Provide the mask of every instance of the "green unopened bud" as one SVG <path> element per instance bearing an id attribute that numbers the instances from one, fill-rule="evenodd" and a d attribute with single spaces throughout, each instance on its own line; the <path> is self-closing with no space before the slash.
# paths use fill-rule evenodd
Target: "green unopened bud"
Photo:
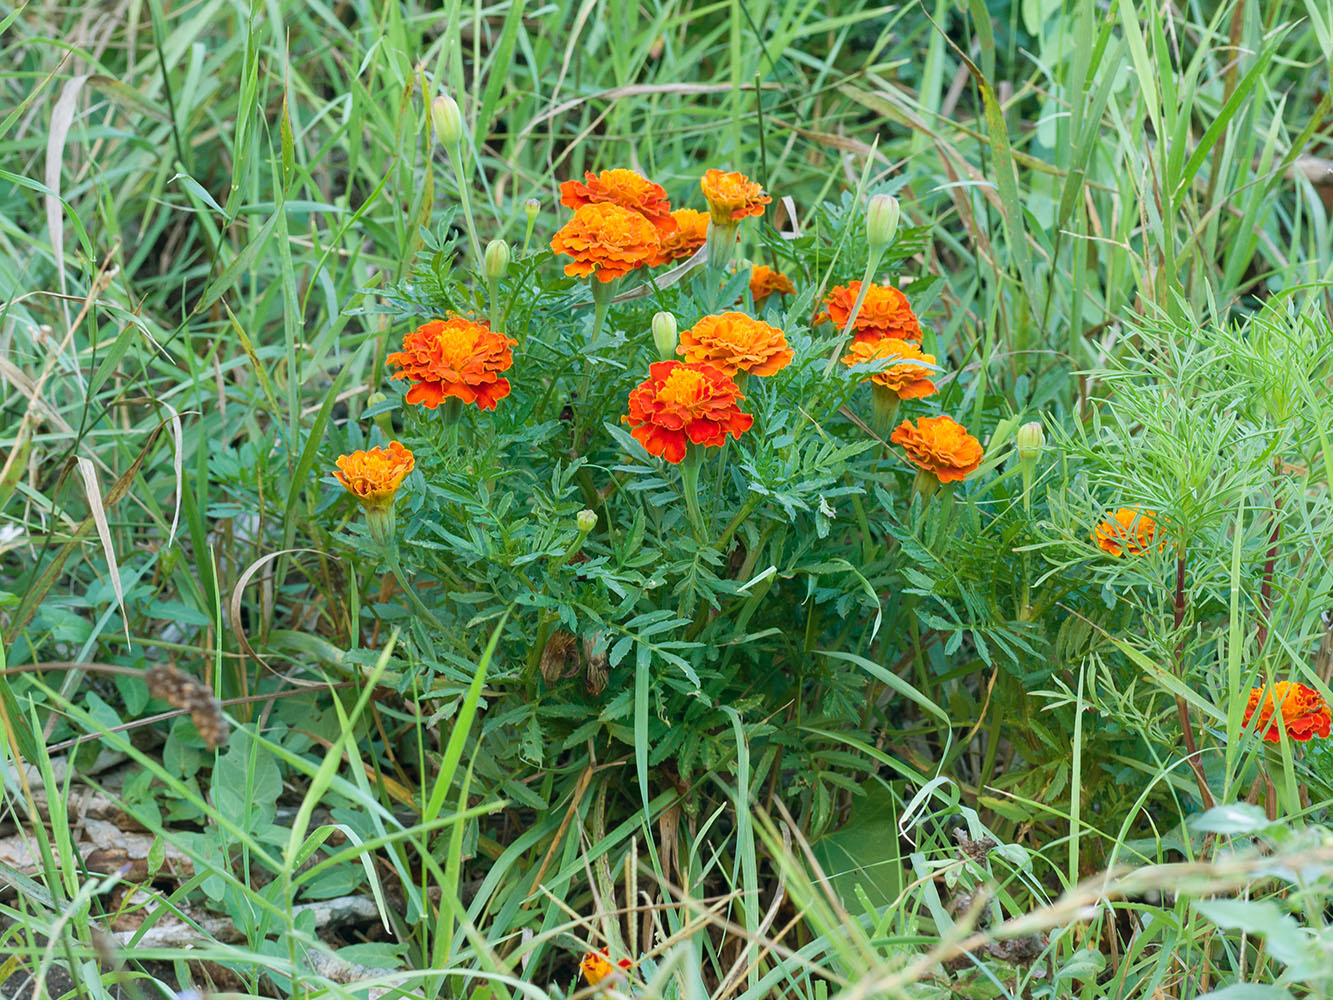
<path id="1" fill-rule="evenodd" d="M 583 509 L 576 515 L 576 522 L 578 530 L 581 535 L 585 535 L 592 531 L 596 526 L 598 518 L 595 512 L 590 509 Z"/>
<path id="2" fill-rule="evenodd" d="M 387 441 L 395 436 L 390 415 L 387 411 L 382 411 L 373 415 L 373 420 Z M 370 394 L 366 400 L 366 409 L 371 410 L 385 402 L 388 397 L 382 392 L 377 391 Z"/>
<path id="3" fill-rule="evenodd" d="M 891 195 L 879 194 L 871 198 L 866 213 L 867 241 L 871 250 L 883 250 L 893 242 L 898 226 L 900 215 L 899 201 Z"/>
<path id="4" fill-rule="evenodd" d="M 497 280 L 505 273 L 510 261 L 510 250 L 507 242 L 497 239 L 492 241 L 487 245 L 484 255 L 484 272 L 488 282 Z"/>
<path id="5" fill-rule="evenodd" d="M 526 200 L 524 204 L 524 208 L 529 225 L 535 224 L 536 219 L 541 207 L 539 199 L 533 197 Z"/>
<path id="6" fill-rule="evenodd" d="M 672 313 L 660 311 L 654 315 L 651 325 L 653 339 L 661 360 L 675 359 L 678 342 L 678 328 L 676 319 Z"/>
<path id="7" fill-rule="evenodd" d="M 447 147 L 457 146 L 461 142 L 463 126 L 461 112 L 455 100 L 447 94 L 441 94 L 434 99 L 431 106 L 431 116 L 436 135 L 441 144 Z"/>
<path id="8" fill-rule="evenodd" d="M 1045 443 L 1044 427 L 1040 421 L 1034 421 L 1023 424 L 1016 433 L 1016 446 L 1019 459 L 1024 463 L 1035 461 L 1040 455 Z"/>

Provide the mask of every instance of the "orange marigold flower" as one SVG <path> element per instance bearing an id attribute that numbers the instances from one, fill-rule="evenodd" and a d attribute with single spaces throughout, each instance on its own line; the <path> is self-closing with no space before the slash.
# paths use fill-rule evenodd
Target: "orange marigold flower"
<path id="1" fill-rule="evenodd" d="M 753 267 L 749 285 L 752 297 L 756 306 L 770 295 L 776 293 L 783 295 L 794 295 L 796 291 L 795 286 L 785 274 L 763 265 L 757 265 Z"/>
<path id="2" fill-rule="evenodd" d="M 338 457 L 333 475 L 360 504 L 369 509 L 382 510 L 392 506 L 395 496 L 403 481 L 414 468 L 414 453 L 396 441 L 392 441 L 388 446 L 355 451 Z"/>
<path id="3" fill-rule="evenodd" d="M 1093 541 L 1104 551 L 1119 558 L 1127 551 L 1132 555 L 1139 555 L 1149 552 L 1158 533 L 1155 511 L 1138 508 L 1120 508 L 1097 525 L 1091 535 Z M 1166 539 L 1158 539 L 1158 552 L 1167 546 Z"/>
<path id="4" fill-rule="evenodd" d="M 909 460 L 920 468 L 935 475 L 942 483 L 960 481 L 978 468 L 983 455 L 981 443 L 949 416 L 936 417 L 922 417 L 915 424 L 905 420 L 893 431 L 890 441 L 903 446 Z"/>
<path id="5" fill-rule="evenodd" d="M 406 402 L 433 409 L 449 396 L 485 410 L 494 409 L 498 400 L 510 394 L 510 382 L 498 376 L 513 364 L 511 349 L 518 342 L 490 329 L 487 323 L 452 314 L 447 320 L 432 320 L 405 336 L 401 350 L 388 355 L 386 363 L 399 369 L 392 379 L 409 379 L 413 384 L 406 396 Z"/>
<path id="6" fill-rule="evenodd" d="M 586 205 L 604 203 L 614 204 L 638 213 L 651 222 L 663 238 L 678 228 L 665 190 L 631 169 L 612 169 L 596 174 L 586 171 L 584 184 L 572 179 L 561 184 L 561 203 L 567 207 L 577 209 Z"/>
<path id="7" fill-rule="evenodd" d="M 1257 708 L 1259 716 L 1255 732 L 1262 733 L 1264 741 L 1280 742 L 1279 725 L 1286 730 L 1289 739 L 1304 742 L 1315 736 L 1326 738 L 1330 736 L 1331 720 L 1330 709 L 1321 695 L 1316 690 L 1300 683 L 1279 681 L 1270 688 L 1253 688 L 1250 692 L 1243 722 L 1247 727 Z"/>
<path id="8" fill-rule="evenodd" d="M 773 374 L 790 364 L 794 351 L 788 346 L 783 331 L 737 311 L 702 317 L 692 328 L 681 332 L 677 352 L 688 362 L 714 365 L 730 377 L 741 371 L 763 377 Z"/>
<path id="9" fill-rule="evenodd" d="M 874 340 L 886 337 L 919 342 L 922 338 L 921 326 L 905 295 L 897 288 L 871 283 L 854 324 L 855 340 Z M 816 323 L 831 319 L 840 331 L 845 326 L 861 288 L 861 281 L 854 281 L 845 286 L 835 286 L 825 299 L 827 311 L 817 318 Z"/>
<path id="10" fill-rule="evenodd" d="M 882 370 L 866 376 L 865 380 L 891 391 L 900 399 L 923 398 L 934 394 L 937 388 L 931 379 L 932 370 L 924 365 L 935 364 L 935 356 L 921 352 L 917 345 L 897 338 L 884 337 L 877 340 L 855 341 L 850 346 L 850 352 L 840 360 L 845 365 L 852 366 L 889 358 L 901 359 Z"/>
<path id="11" fill-rule="evenodd" d="M 573 218 L 553 236 L 550 246 L 554 252 L 571 257 L 573 261 L 565 266 L 565 274 L 573 276 L 594 275 L 600 282 L 608 282 L 638 268 L 655 264 L 660 257 L 660 242 L 657 229 L 640 213 L 611 203 L 586 204 L 577 209 Z"/>
<path id="12" fill-rule="evenodd" d="M 677 210 L 671 213 L 676 225 L 675 230 L 661 239 L 661 263 L 684 259 L 692 256 L 705 244 L 709 222 L 709 213 L 686 208 Z"/>
<path id="13" fill-rule="evenodd" d="M 609 954 L 607 948 L 601 948 L 598 952 L 588 951 L 583 957 L 580 963 L 580 970 L 587 983 L 591 986 L 596 986 L 613 973 L 616 968 L 627 971 L 633 967 L 633 963 L 628 959 L 620 959 L 613 965 L 609 959 Z"/>
<path id="14" fill-rule="evenodd" d="M 712 221 L 720 225 L 731 226 L 745 217 L 762 215 L 765 207 L 772 199 L 764 192 L 761 186 L 739 172 L 724 172 L 718 169 L 708 169 L 701 180 L 700 187 L 708 203 Z"/>
<path id="15" fill-rule="evenodd" d="M 743 398 L 736 383 L 725 373 L 712 365 L 662 361 L 650 365 L 648 378 L 630 393 L 627 414 L 620 419 L 632 428 L 632 434 L 648 452 L 676 465 L 685 459 L 689 443 L 709 447 L 723 445 L 729 432 L 736 439 L 753 425 L 753 416 L 740 412 L 738 403 Z"/>

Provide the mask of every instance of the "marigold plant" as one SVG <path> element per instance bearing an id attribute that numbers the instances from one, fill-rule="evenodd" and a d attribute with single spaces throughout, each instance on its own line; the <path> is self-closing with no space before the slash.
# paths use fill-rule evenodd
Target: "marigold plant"
<path id="1" fill-rule="evenodd" d="M 677 351 L 687 362 L 712 364 L 730 376 L 745 373 L 763 376 L 772 375 L 788 365 L 793 357 L 793 351 L 788 345 L 783 331 L 740 312 L 726 312 L 703 317 L 691 328 L 681 332 Z"/>
<path id="2" fill-rule="evenodd" d="M 456 398 L 466 405 L 476 404 L 481 410 L 494 410 L 498 400 L 510 394 L 510 382 L 499 375 L 513 365 L 512 349 L 518 341 L 490 329 L 487 323 L 452 314 L 446 320 L 431 320 L 405 336 L 400 351 L 389 354 L 386 363 L 399 369 L 391 378 L 411 380 L 412 384 L 405 401 L 434 409 L 447 398 Z"/>
<path id="3" fill-rule="evenodd" d="M 753 425 L 753 416 L 740 411 L 739 404 L 743 398 L 737 385 L 725 372 L 711 364 L 694 364 L 676 361 L 663 361 L 650 365 L 648 378 L 630 393 L 627 413 L 620 420 L 632 428 L 632 435 L 650 453 L 672 463 L 683 462 L 690 444 L 711 447 L 723 445 L 728 434 L 737 439 Z"/>
<path id="4" fill-rule="evenodd" d="M 572 258 L 565 268 L 565 274 L 572 276 L 594 276 L 599 282 L 608 282 L 639 268 L 655 264 L 660 259 L 661 247 L 658 231 L 651 222 L 640 213 L 612 203 L 586 204 L 577 209 L 573 218 L 553 236 L 550 245 L 555 253 Z"/>
<path id="5" fill-rule="evenodd" d="M 699 184 L 708 203 L 711 219 L 717 225 L 730 226 L 747 217 L 762 215 L 765 206 L 771 203 L 771 197 L 766 194 L 761 186 L 740 172 L 725 172 L 719 169 L 708 169 Z"/>
<path id="6" fill-rule="evenodd" d="M 1329 738 L 1332 719 L 1328 705 L 1318 691 L 1300 682 L 1276 682 L 1270 687 L 1251 688 L 1242 724 L 1248 727 L 1257 709 L 1258 717 L 1255 730 L 1268 742 L 1281 742 L 1280 730 L 1285 729 L 1289 739 L 1303 743 L 1315 737 Z"/>
<path id="7" fill-rule="evenodd" d="M 675 210 L 671 213 L 677 227 L 661 239 L 661 257 L 663 262 L 678 261 L 692 256 L 706 243 L 710 218 L 709 213 L 687 208 Z"/>
<path id="8" fill-rule="evenodd" d="M 755 265 L 752 270 L 749 286 L 754 303 L 757 307 L 772 294 L 793 295 L 797 292 L 795 286 L 784 273 L 764 265 Z"/>
<path id="9" fill-rule="evenodd" d="M 1150 551 L 1156 539 L 1158 552 L 1166 548 L 1167 541 L 1159 536 L 1156 511 L 1138 508 L 1120 508 L 1099 523 L 1092 532 L 1091 538 L 1102 550 L 1115 557 L 1120 557 L 1127 552 L 1132 555 L 1141 555 Z"/>
<path id="10" fill-rule="evenodd" d="M 923 353 L 915 344 L 896 338 L 885 337 L 874 340 L 853 341 L 848 352 L 841 360 L 844 365 L 853 366 L 891 358 L 900 359 L 881 370 L 868 375 L 864 378 L 874 386 L 892 392 L 900 399 L 924 398 L 935 393 L 937 388 L 931 378 L 932 370 L 925 366 L 935 364 L 935 356 Z"/>
<path id="11" fill-rule="evenodd" d="M 617 968 L 622 971 L 627 971 L 633 967 L 633 962 L 626 958 L 619 959 L 614 965 L 609 958 L 609 952 L 605 947 L 597 951 L 588 951 L 580 961 L 580 971 L 589 986 L 596 986 L 615 972 Z"/>
<path id="12" fill-rule="evenodd" d="M 594 204 L 613 204 L 638 213 L 653 224 L 663 238 L 675 232 L 677 225 L 665 190 L 633 170 L 621 168 L 602 171 L 597 174 L 586 172 L 584 183 L 573 180 L 564 182 L 560 188 L 562 205 L 575 209 Z"/>
<path id="13" fill-rule="evenodd" d="M 871 283 L 853 326 L 856 340 L 877 340 L 885 337 L 918 342 L 922 339 L 922 330 L 905 294 L 895 287 Z M 831 320 L 840 331 L 845 327 L 861 288 L 862 282 L 853 281 L 846 285 L 834 286 L 825 299 L 826 311 L 816 321 Z"/>
<path id="14" fill-rule="evenodd" d="M 960 424 L 947 415 L 923 417 L 914 422 L 904 420 L 893 432 L 890 441 L 903 447 L 909 460 L 921 469 L 934 475 L 942 483 L 961 481 L 978 468 L 983 456 L 983 449 L 979 441 Z"/>
<path id="15" fill-rule="evenodd" d="M 397 441 L 391 441 L 388 446 L 355 451 L 338 457 L 333 475 L 360 504 L 369 509 L 381 509 L 391 506 L 402 483 L 415 467 L 414 453 Z"/>

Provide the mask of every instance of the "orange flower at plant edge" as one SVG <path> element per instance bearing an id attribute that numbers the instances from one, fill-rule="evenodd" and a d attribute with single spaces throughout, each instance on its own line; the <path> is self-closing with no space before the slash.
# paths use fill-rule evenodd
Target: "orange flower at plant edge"
<path id="1" fill-rule="evenodd" d="M 905 295 L 897 288 L 871 283 L 853 326 L 856 340 L 873 340 L 886 337 L 919 342 L 922 338 L 921 326 Z M 845 286 L 835 286 L 829 293 L 825 301 L 827 312 L 816 319 L 818 323 L 830 318 L 840 332 L 846 324 L 861 288 L 861 281 L 854 281 Z"/>
<path id="2" fill-rule="evenodd" d="M 905 420 L 893 432 L 889 440 L 904 447 L 908 459 L 919 468 L 936 476 L 941 483 L 961 481 L 978 468 L 983 455 L 981 443 L 949 416 L 936 417 L 922 417 L 915 424 Z"/>
<path id="3" fill-rule="evenodd" d="M 405 478 L 414 468 L 414 453 L 395 440 L 386 447 L 376 447 L 366 450 L 357 450 L 337 458 L 334 476 L 351 495 L 365 508 L 379 510 L 391 507 L 397 492 Z"/>
<path id="4" fill-rule="evenodd" d="M 763 265 L 757 265 L 753 267 L 749 285 L 752 297 L 756 307 L 770 295 L 776 293 L 783 295 L 794 295 L 796 291 L 795 286 L 785 274 Z"/>
<path id="5" fill-rule="evenodd" d="M 596 952 L 588 951 L 583 957 L 580 963 L 580 970 L 587 983 L 591 986 L 596 986 L 613 973 L 617 967 L 621 970 L 627 971 L 633 967 L 633 963 L 628 959 L 620 959 L 614 966 L 609 959 L 609 953 L 605 947 Z"/>
<path id="6" fill-rule="evenodd" d="M 447 320 L 432 320 L 405 336 L 401 350 L 388 355 L 386 363 L 399 369 L 391 378 L 410 380 L 413 384 L 406 396 L 406 401 L 433 409 L 447 398 L 453 397 L 484 410 L 494 409 L 498 400 L 510 394 L 510 382 L 499 375 L 513 365 L 511 349 L 518 341 L 491 330 L 486 322 L 478 322 L 453 314 Z"/>
<path id="7" fill-rule="evenodd" d="M 1139 555 L 1149 552 L 1159 531 L 1155 511 L 1136 508 L 1120 508 L 1097 525 L 1091 535 L 1092 539 L 1102 550 L 1115 557 L 1121 557 L 1126 551 L 1132 555 Z M 1158 551 L 1164 550 L 1168 542 L 1162 537 L 1158 542 Z"/>
<path id="8" fill-rule="evenodd" d="M 729 376 L 744 372 L 760 376 L 772 375 L 789 364 L 794 355 L 782 331 L 768 324 L 739 312 L 726 312 L 703 317 L 692 328 L 681 332 L 677 351 L 687 362 L 712 364 Z"/>
<path id="9" fill-rule="evenodd" d="M 729 227 L 745 217 L 762 215 L 765 207 L 772 199 L 764 192 L 761 186 L 739 172 L 725 172 L 718 169 L 708 169 L 701 180 L 700 186 L 709 206 L 709 212 L 714 223 Z"/>
<path id="10" fill-rule="evenodd" d="M 1279 682 L 1268 688 L 1253 688 L 1250 692 L 1243 722 L 1247 727 L 1257 708 L 1259 716 L 1255 732 L 1262 734 L 1264 741 L 1280 742 L 1279 725 L 1285 729 L 1289 739 L 1302 742 L 1308 741 L 1313 737 L 1328 738 L 1333 720 L 1328 705 L 1317 691 L 1301 683 Z"/>
<path id="11" fill-rule="evenodd" d="M 685 459 L 688 445 L 721 446 L 728 434 L 737 439 L 753 425 L 753 416 L 740 412 L 739 403 L 743 398 L 736 383 L 724 372 L 710 364 L 692 364 L 676 361 L 662 361 L 650 365 L 648 378 L 630 393 L 627 413 L 620 420 L 632 428 L 632 434 L 650 453 L 676 465 Z"/>
<path id="12" fill-rule="evenodd" d="M 652 223 L 663 238 L 678 228 L 665 190 L 631 169 L 612 169 L 596 174 L 586 171 L 584 184 L 574 180 L 564 182 L 560 187 L 562 204 L 574 210 L 589 204 L 609 203 L 637 212 Z"/>
<path id="13" fill-rule="evenodd" d="M 641 213 L 610 203 L 586 204 L 577 209 L 573 218 L 553 236 L 550 245 L 553 252 L 573 258 L 565 267 L 565 274 L 572 276 L 595 276 L 598 281 L 608 282 L 640 267 L 653 265 L 659 260 L 661 246 L 657 229 Z"/>
<path id="14" fill-rule="evenodd" d="M 850 345 L 850 352 L 841 359 L 842 365 L 852 366 L 889 358 L 899 359 L 882 370 L 866 376 L 865 380 L 892 392 L 900 399 L 923 398 L 934 394 L 937 388 L 931 379 L 932 370 L 917 362 L 934 365 L 936 356 L 922 353 L 916 345 L 900 339 L 884 337 L 877 340 L 855 341 Z"/>
<path id="15" fill-rule="evenodd" d="M 675 231 L 662 237 L 661 246 L 661 263 L 684 259 L 692 256 L 705 244 L 710 219 L 708 213 L 686 208 L 677 210 L 671 213 L 676 223 Z"/>

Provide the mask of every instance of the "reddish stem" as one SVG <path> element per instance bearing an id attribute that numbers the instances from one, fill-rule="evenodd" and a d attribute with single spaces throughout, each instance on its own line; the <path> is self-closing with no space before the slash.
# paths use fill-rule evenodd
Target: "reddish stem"
<path id="1" fill-rule="evenodd" d="M 1213 808 L 1215 802 L 1197 755 L 1197 748 L 1188 707 L 1182 695 L 1176 695 L 1176 705 L 1189 765 L 1195 776 L 1204 808 Z M 1174 628 L 1179 629 L 1183 622 L 1186 608 L 1184 587 L 1186 564 L 1185 558 L 1182 552 L 1178 555 L 1173 613 Z M 1184 636 L 1177 643 L 1175 659 L 1177 676 L 1183 680 L 1184 674 Z"/>
<path id="2" fill-rule="evenodd" d="M 1282 498 L 1277 496 L 1274 505 L 1273 520 L 1269 540 L 1269 547 L 1264 567 L 1260 592 L 1259 609 L 1260 613 L 1257 631 L 1257 640 L 1258 652 L 1262 653 L 1268 634 L 1269 616 L 1272 604 L 1272 584 L 1277 556 L 1281 522 Z"/>

